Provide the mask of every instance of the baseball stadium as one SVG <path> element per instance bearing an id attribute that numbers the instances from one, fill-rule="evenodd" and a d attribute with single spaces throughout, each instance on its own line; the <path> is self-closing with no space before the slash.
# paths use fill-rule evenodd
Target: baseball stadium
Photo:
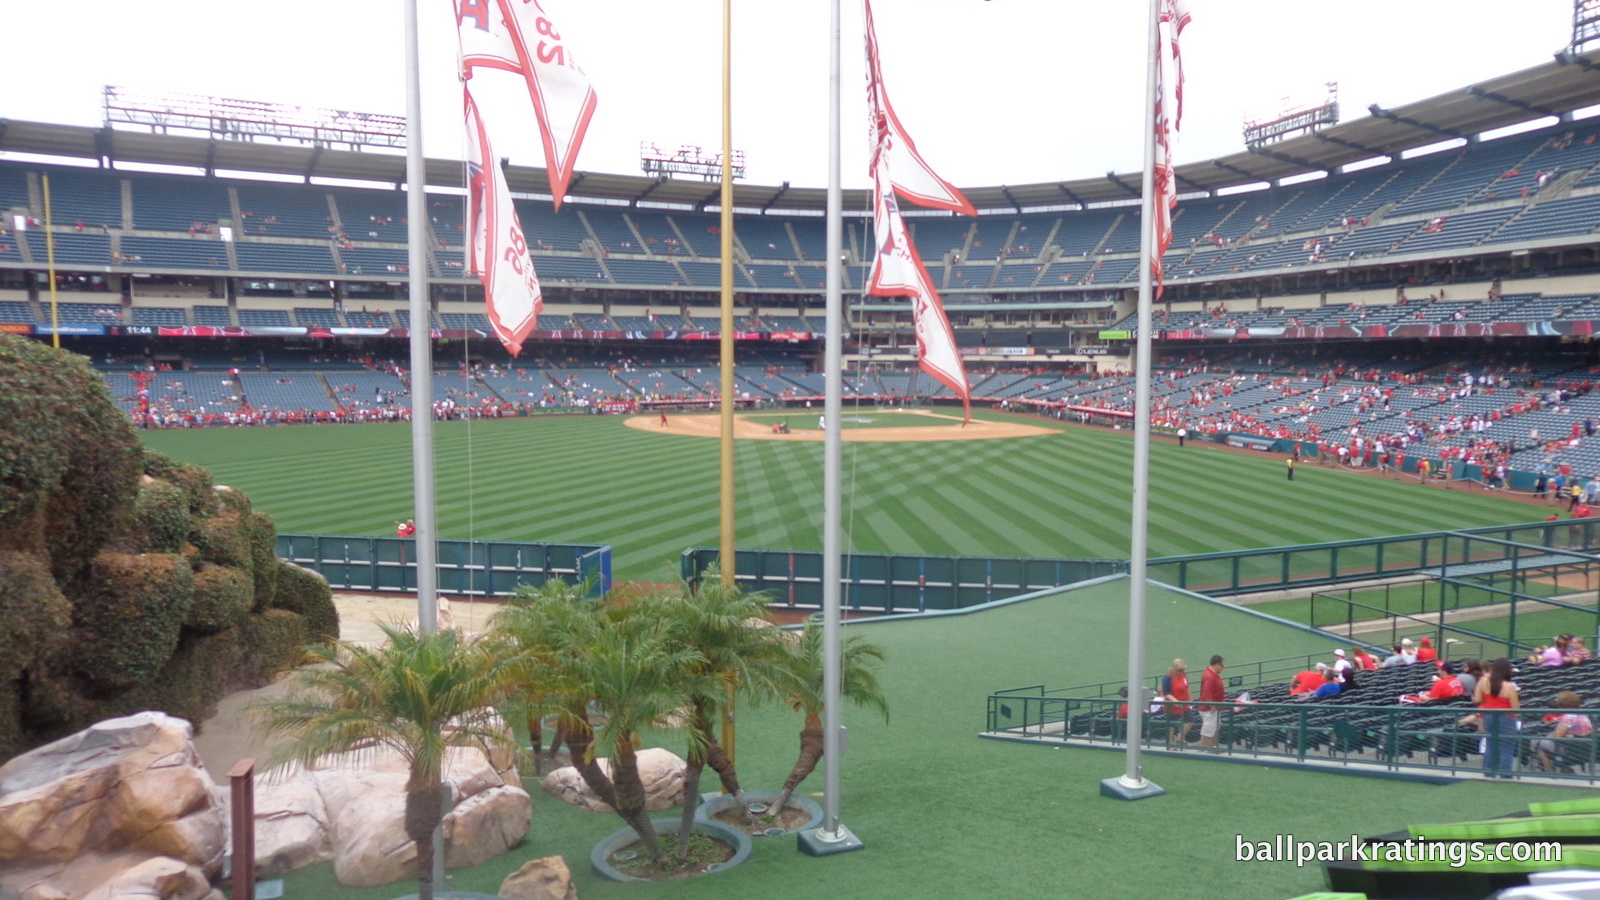
<path id="1" fill-rule="evenodd" d="M 1576 0 L 1572 43 L 1542 63 L 1398 105 L 1341 115 L 1336 96 L 1248 124 L 1243 151 L 1177 166 L 1162 290 L 1140 335 L 1141 170 L 1030 184 L 960 186 L 977 215 L 907 209 L 904 223 L 948 316 L 970 397 L 924 369 L 912 303 L 870 292 L 880 248 L 872 188 L 842 191 L 842 364 L 828 373 L 829 191 L 742 181 L 731 186 L 733 332 L 723 328 L 724 203 L 703 157 L 644 150 L 640 175 L 501 164 L 543 303 L 513 356 L 474 265 L 473 174 L 459 159 L 426 159 L 425 222 L 408 206 L 404 119 L 106 88 L 102 126 L 0 118 L 0 869 L 0 898 L 395 898 L 436 859 L 442 897 L 919 897 L 1572 898 L 1600 896 L 1600 664 L 1589 655 L 1600 640 L 1600 343 L 1600 17 Z M 660 639 L 673 602 L 743 595 L 801 646 L 824 609 L 824 468 L 829 424 L 840 430 L 843 636 L 868 658 L 846 719 L 839 802 L 864 851 L 820 858 L 772 826 L 696 877 L 615 878 L 637 852 L 600 853 L 631 820 L 624 790 L 581 798 L 595 757 L 670 756 L 646 787 L 659 830 L 692 818 L 699 758 L 723 752 L 698 726 L 700 694 L 639 691 L 637 715 L 566 683 L 495 695 L 495 736 L 458 714 L 443 732 L 477 761 L 441 753 L 447 798 L 436 852 L 412 839 L 416 758 L 385 757 L 374 731 L 301 757 L 275 782 L 292 686 L 320 684 L 428 640 L 417 622 L 413 418 L 432 420 L 441 623 L 461 655 L 492 653 L 518 620 L 562 654 L 552 600 L 606 619 L 583 640 Z M 736 696 L 739 781 L 818 810 L 823 779 L 786 783 L 817 712 L 754 665 L 710 692 Z M 1150 341 L 1145 680 L 1128 683 L 1139 341 Z M 1131 703 L 1146 775 L 1166 793 L 1133 804 L 1101 795 L 1129 748 Z M 723 559 L 718 481 L 724 405 L 733 407 L 735 560 Z M 335 785 L 335 749 L 379 768 Z M 826 422 L 830 374 L 839 377 L 841 421 Z M 426 333 L 432 364 L 413 369 L 411 342 Z M 167 809 L 159 823 L 127 812 L 138 802 Z"/>

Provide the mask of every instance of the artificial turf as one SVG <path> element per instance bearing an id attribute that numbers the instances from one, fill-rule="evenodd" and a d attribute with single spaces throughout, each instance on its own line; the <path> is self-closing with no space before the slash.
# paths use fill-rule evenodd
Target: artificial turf
<path id="1" fill-rule="evenodd" d="M 1099 780 L 1122 773 L 1123 756 L 1101 750 L 1021 744 L 981 739 L 986 697 L 992 690 L 1042 683 L 1052 688 L 1116 679 L 1125 675 L 1127 581 L 1119 580 L 959 615 L 867 622 L 848 626 L 888 649 L 883 685 L 892 709 L 889 724 L 848 708 L 849 749 L 842 762 L 841 820 L 866 843 L 864 851 L 820 859 L 797 853 L 794 838 L 760 838 L 750 863 L 716 876 L 651 886 L 601 882 L 588 868 L 588 851 L 602 837 L 624 826 L 618 818 L 568 807 L 527 783 L 534 796 L 533 827 L 521 848 L 473 869 L 453 873 L 455 889 L 494 893 L 503 878 L 530 858 L 561 854 L 571 868 L 579 895 L 589 900 L 624 897 L 727 899 L 772 895 L 880 900 L 886 897 L 952 898 L 1038 896 L 1127 897 L 1227 897 L 1239 900 L 1283 900 L 1323 886 L 1321 869 L 1285 863 L 1235 862 L 1236 835 L 1258 843 L 1289 832 L 1298 840 L 1336 840 L 1395 831 L 1414 823 L 1475 820 L 1524 809 L 1530 802 L 1571 800 L 1587 791 L 1479 781 L 1446 786 L 1264 768 L 1197 758 L 1145 757 L 1145 773 L 1169 793 L 1133 804 L 1099 797 Z M 1156 587 L 1149 596 L 1148 657 L 1152 673 L 1182 655 L 1195 673 L 1216 652 L 1235 662 L 1332 650 L 1331 641 L 1233 608 Z M 770 707 L 740 711 L 738 749 L 741 778 L 750 790 L 775 789 L 794 760 L 800 719 L 786 710 Z M 406 886 L 354 890 L 338 887 L 326 863 L 288 876 L 289 896 L 387 900 Z M 680 751 L 681 738 L 665 734 L 659 744 Z M 800 791 L 821 790 L 821 770 Z"/>
<path id="2" fill-rule="evenodd" d="M 670 580 L 682 549 L 718 543 L 718 443 L 664 429 L 628 429 L 617 416 L 593 416 L 440 423 L 435 433 L 438 519 L 443 537 L 612 544 L 618 579 Z M 1064 426 L 1050 435 L 985 441 L 849 442 L 843 447 L 843 527 L 847 550 L 936 555 L 1125 558 L 1128 551 L 1132 437 L 1130 432 Z M 1158 441 L 1151 447 L 1150 550 L 1155 557 L 1525 522 L 1543 511 L 1484 493 L 1461 492 L 1306 465 L 1288 483 L 1281 457 L 1242 455 L 1191 441 L 1186 448 Z M 392 534 L 394 523 L 413 515 L 409 428 L 403 424 L 152 431 L 143 434 L 148 447 L 211 469 L 219 482 L 241 488 L 287 532 L 365 535 Z M 738 542 L 742 548 L 821 549 L 822 443 L 749 440 L 736 444 Z"/>

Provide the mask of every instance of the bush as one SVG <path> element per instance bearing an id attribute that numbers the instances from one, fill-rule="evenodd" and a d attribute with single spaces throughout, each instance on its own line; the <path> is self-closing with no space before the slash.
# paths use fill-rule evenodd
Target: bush
<path id="1" fill-rule="evenodd" d="M 74 598 L 76 671 L 103 688 L 124 690 L 158 672 L 177 648 L 180 629 L 187 618 L 193 600 L 194 580 L 189 560 L 179 555 L 104 553 L 94 559 L 83 595 Z"/>
<path id="2" fill-rule="evenodd" d="M 242 653 L 238 676 L 245 684 L 266 684 L 276 673 L 290 669 L 299 663 L 304 647 L 312 642 L 303 616 L 283 609 L 271 609 L 258 615 L 248 615 L 238 628 L 238 640 Z"/>
<path id="3" fill-rule="evenodd" d="M 236 510 L 227 509 L 210 517 L 194 521 L 190 534 L 190 540 L 195 546 L 202 560 L 218 564 L 247 570 L 251 569 L 252 557 L 243 517 Z"/>
<path id="4" fill-rule="evenodd" d="M 36 668 L 65 645 L 72 622 L 72 607 L 61 593 L 40 556 L 0 552 L 0 649 L 0 683 L 8 682 L 18 677 L 25 669 Z"/>
<path id="5" fill-rule="evenodd" d="M 165 478 L 180 488 L 185 494 L 190 515 L 196 518 L 209 517 L 218 509 L 218 500 L 214 487 L 213 479 L 209 470 L 196 466 L 185 465 L 173 468 Z"/>
<path id="6" fill-rule="evenodd" d="M 339 639 L 339 618 L 327 581 L 320 573 L 292 564 L 280 561 L 276 563 L 277 587 L 273 603 L 274 607 L 297 613 L 305 618 L 307 630 L 307 644 Z"/>
<path id="7" fill-rule="evenodd" d="M 216 485 L 213 489 L 218 503 L 221 508 L 235 511 L 241 513 L 248 513 L 252 510 L 250 498 L 245 493 L 227 485 Z"/>
<path id="8" fill-rule="evenodd" d="M 96 715 L 100 717 L 129 714 L 144 710 L 159 710 L 198 724 L 213 714 L 222 695 L 240 684 L 239 672 L 242 656 L 238 628 L 230 628 L 214 634 L 201 634 L 185 631 L 176 651 L 155 676 L 118 697 Z"/>
<path id="9" fill-rule="evenodd" d="M 191 528 L 191 518 L 187 499 L 182 489 L 165 481 L 152 479 L 142 484 L 138 493 L 134 512 L 132 549 L 138 552 L 179 552 L 187 541 Z"/>
<path id="10" fill-rule="evenodd" d="M 246 512 L 241 514 L 242 527 L 250 555 L 254 580 L 254 598 L 253 611 L 260 612 L 271 606 L 275 595 L 279 561 L 276 549 L 276 530 L 274 521 L 267 514 L 258 512 Z"/>
<path id="11" fill-rule="evenodd" d="M 58 581 L 77 576 L 112 535 L 119 532 L 132 506 L 142 462 L 137 434 L 115 403 L 103 379 L 81 357 L 17 336 L 0 335 L 0 435 L 0 549 L 46 552 Z"/>
<path id="12" fill-rule="evenodd" d="M 194 573 L 193 600 L 183 627 L 205 634 L 212 634 L 233 626 L 252 609 L 252 583 L 248 573 L 240 570 L 202 562 Z"/>

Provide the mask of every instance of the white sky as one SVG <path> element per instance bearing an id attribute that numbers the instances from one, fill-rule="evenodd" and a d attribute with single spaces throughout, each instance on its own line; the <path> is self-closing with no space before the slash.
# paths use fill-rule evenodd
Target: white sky
<path id="1" fill-rule="evenodd" d="M 1134 171 L 1141 159 L 1145 3 L 1137 0 L 876 0 L 875 9 L 889 90 L 902 120 L 931 164 L 957 185 L 1020 184 Z M 401 0 L 219 0 L 78 0 L 71 2 L 0 2 L 6 82 L 0 118 L 99 125 L 103 84 L 395 114 L 405 111 Z M 1335 4 L 1279 0 L 1188 0 L 1193 19 L 1183 38 L 1188 100 L 1178 162 L 1212 158 L 1241 150 L 1240 126 L 1246 114 L 1271 114 L 1285 103 L 1320 98 L 1325 81 L 1339 82 L 1345 120 L 1363 117 L 1369 103 L 1398 106 L 1548 61 L 1569 40 L 1572 0 L 1341 0 Z M 599 105 L 577 164 L 579 169 L 637 174 L 639 143 L 720 145 L 720 0 L 542 0 L 598 90 Z M 821 186 L 826 182 L 827 0 L 734 0 L 734 146 L 746 152 L 751 183 Z M 430 156 L 461 158 L 453 2 L 422 0 L 425 147 Z M 860 3 L 844 0 L 844 174 L 846 187 L 867 186 Z M 498 153 L 524 165 L 543 165 L 530 113 L 519 122 L 486 109 Z"/>

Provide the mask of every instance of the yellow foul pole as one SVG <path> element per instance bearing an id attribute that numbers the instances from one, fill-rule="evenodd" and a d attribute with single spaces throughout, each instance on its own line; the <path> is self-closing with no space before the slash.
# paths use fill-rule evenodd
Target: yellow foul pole
<path id="1" fill-rule="evenodd" d="M 731 0 L 722 0 L 722 126 L 720 216 L 721 294 L 720 362 L 721 469 L 719 558 L 722 582 L 729 589 L 734 585 L 736 570 L 735 472 L 734 413 L 735 407 L 734 294 L 731 87 Z M 722 725 L 723 748 L 731 761 L 734 757 L 735 734 L 733 700 L 735 687 L 731 681 L 727 685 L 727 703 Z"/>
<path id="2" fill-rule="evenodd" d="M 51 201 L 48 175 L 42 175 L 42 190 L 44 207 L 47 257 L 47 267 L 51 313 L 52 345 L 59 350 L 61 343 L 58 312 Z"/>

